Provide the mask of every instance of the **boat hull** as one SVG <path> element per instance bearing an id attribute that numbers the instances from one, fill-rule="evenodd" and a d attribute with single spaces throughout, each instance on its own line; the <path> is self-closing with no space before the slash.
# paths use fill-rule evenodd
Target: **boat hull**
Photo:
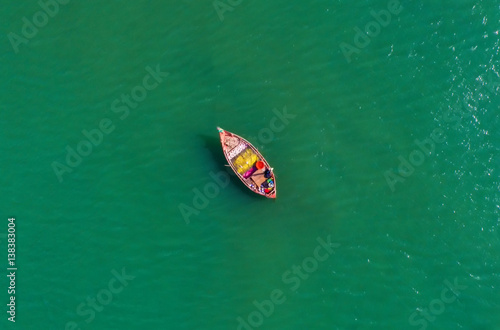
<path id="1" fill-rule="evenodd" d="M 273 169 L 256 148 L 249 142 L 240 136 L 217 127 L 220 136 L 223 152 L 230 166 L 241 181 L 251 190 L 258 194 L 272 199 L 276 198 L 276 181 Z"/>

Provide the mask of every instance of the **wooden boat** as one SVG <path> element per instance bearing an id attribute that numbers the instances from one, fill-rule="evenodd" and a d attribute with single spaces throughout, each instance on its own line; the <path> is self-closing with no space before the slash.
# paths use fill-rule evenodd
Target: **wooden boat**
<path id="1" fill-rule="evenodd" d="M 233 133 L 229 132 L 217 127 L 220 137 L 223 151 L 229 165 L 244 184 L 251 190 L 258 194 L 271 198 L 276 198 L 276 182 L 273 170 L 265 159 L 251 143 L 239 136 Z"/>

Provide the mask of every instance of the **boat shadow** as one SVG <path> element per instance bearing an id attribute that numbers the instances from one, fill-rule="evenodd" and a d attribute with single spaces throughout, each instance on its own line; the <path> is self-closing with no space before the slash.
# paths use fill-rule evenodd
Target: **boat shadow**
<path id="1" fill-rule="evenodd" d="M 198 135 L 204 142 L 206 147 L 209 151 L 212 158 L 215 164 L 215 171 L 222 171 L 228 174 L 230 179 L 229 185 L 232 184 L 234 185 L 244 193 L 249 196 L 253 198 L 263 197 L 253 192 L 245 186 L 237 176 L 229 165 L 223 153 L 220 140 L 218 137 L 209 136 L 205 135 Z"/>

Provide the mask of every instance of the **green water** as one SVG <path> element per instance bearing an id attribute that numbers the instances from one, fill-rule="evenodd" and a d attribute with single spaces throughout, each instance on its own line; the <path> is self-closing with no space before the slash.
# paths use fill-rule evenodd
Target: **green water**
<path id="1" fill-rule="evenodd" d="M 500 9 L 497 1 L 402 1 L 402 11 L 390 1 L 232 1 L 220 18 L 211 1 L 179 1 L 161 2 L 143 1 L 70 1 L 44 18 L 37 1 L 3 3 L 1 14 L 0 151 L 0 237 L 2 329 L 500 329 L 499 174 Z M 276 172 L 278 199 L 268 200 L 249 191 L 236 177 L 228 174 L 215 126 L 247 137 L 264 155 Z M 7 218 L 16 217 L 15 324 L 8 320 Z M 40 26 L 36 32 L 25 26 L 35 15 Z M 371 37 L 356 35 L 368 25 Z M 378 24 L 370 11 L 381 12 Z"/>

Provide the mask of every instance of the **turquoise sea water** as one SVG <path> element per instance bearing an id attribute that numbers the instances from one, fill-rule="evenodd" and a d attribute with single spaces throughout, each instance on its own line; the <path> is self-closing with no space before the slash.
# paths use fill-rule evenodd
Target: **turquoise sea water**
<path id="1" fill-rule="evenodd" d="M 489 329 L 500 329 L 500 301 L 499 174 L 500 8 L 497 1 L 401 1 L 401 11 L 394 1 L 248 1 L 209 1 L 141 1 L 75 2 L 46 7 L 51 16 L 37 13 L 43 8 L 37 1 L 4 3 L 1 13 L 0 152 L 0 263 L 1 329 Z M 278 199 L 268 200 L 249 191 L 235 176 L 227 174 L 216 125 L 249 139 L 273 166 L 277 177 Z M 7 235 L 8 217 L 16 217 L 15 323 L 8 321 Z M 366 27 L 370 36 L 360 34 Z"/>

